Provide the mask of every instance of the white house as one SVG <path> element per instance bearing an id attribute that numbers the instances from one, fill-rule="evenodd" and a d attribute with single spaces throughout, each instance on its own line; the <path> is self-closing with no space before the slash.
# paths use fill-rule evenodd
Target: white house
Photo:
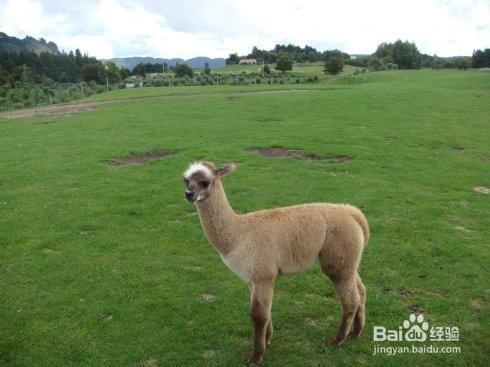
<path id="1" fill-rule="evenodd" d="M 257 63 L 256 59 L 250 59 L 244 58 L 246 59 L 241 59 L 239 60 L 239 64 L 257 64 Z"/>

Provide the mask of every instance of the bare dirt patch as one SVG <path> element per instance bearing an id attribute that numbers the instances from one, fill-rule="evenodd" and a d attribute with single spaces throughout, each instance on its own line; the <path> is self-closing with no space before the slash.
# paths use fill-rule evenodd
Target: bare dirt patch
<path id="1" fill-rule="evenodd" d="M 23 109 L 5 112 L 0 112 L 0 118 L 16 118 L 38 116 L 63 115 L 70 115 L 74 113 L 81 112 L 90 111 L 105 103 L 106 102 L 91 102 L 89 103 L 70 104 L 54 105 L 46 106 Z"/>
<path id="2" fill-rule="evenodd" d="M 59 252 L 57 249 L 49 247 L 46 247 L 42 249 L 43 252 L 49 254 L 55 254 Z"/>
<path id="3" fill-rule="evenodd" d="M 207 359 L 211 359 L 215 356 L 216 352 L 217 351 L 211 350 L 205 350 L 202 354 L 203 358 Z"/>
<path id="4" fill-rule="evenodd" d="M 210 301 L 214 300 L 215 297 L 216 296 L 210 293 L 203 293 L 205 294 L 201 294 L 200 299 L 203 301 Z"/>
<path id="5" fill-rule="evenodd" d="M 472 299 L 470 302 L 471 307 L 477 310 L 482 310 L 483 308 L 483 302 L 479 299 Z"/>
<path id="6" fill-rule="evenodd" d="M 293 157 L 298 159 L 307 161 L 316 160 L 325 160 L 331 163 L 343 163 L 352 160 L 352 158 L 346 155 L 323 156 L 307 153 L 302 150 L 298 149 L 293 149 L 278 147 L 271 147 L 267 148 L 248 148 L 247 151 L 265 156 L 270 158 L 274 158 Z"/>
<path id="7" fill-rule="evenodd" d="M 459 231 L 468 232 L 472 232 L 472 231 L 462 226 L 455 226 L 454 228 Z"/>
<path id="8" fill-rule="evenodd" d="M 400 288 L 395 290 L 398 294 L 407 298 L 410 298 L 415 296 L 419 296 L 426 297 L 436 296 L 444 298 L 448 298 L 450 296 L 448 292 L 440 290 L 430 289 L 412 289 Z M 388 287 L 384 287 L 380 290 L 384 293 L 388 293 L 394 290 Z M 420 274 L 419 278 L 423 279 L 428 276 L 425 274 Z"/>
<path id="9" fill-rule="evenodd" d="M 149 359 L 142 361 L 138 364 L 138 366 L 143 367 L 149 367 L 156 366 L 158 361 L 154 358 L 149 358 Z"/>
<path id="10" fill-rule="evenodd" d="M 460 146 L 453 146 L 452 149 L 453 151 L 460 152 L 465 150 L 465 148 Z"/>
<path id="11" fill-rule="evenodd" d="M 284 121 L 280 118 L 271 116 L 266 116 L 264 117 L 259 117 L 255 118 L 255 121 L 263 123 L 279 122 Z"/>
<path id="12" fill-rule="evenodd" d="M 100 320 L 103 322 L 108 322 L 112 321 L 113 317 L 113 315 L 109 315 L 111 314 L 107 315 L 104 315 L 102 319 Z"/>
<path id="13" fill-rule="evenodd" d="M 315 320 L 317 319 L 306 317 L 308 318 L 305 318 L 306 323 L 307 323 L 312 326 L 315 327 L 318 325 L 318 320 Z"/>
<path id="14" fill-rule="evenodd" d="M 131 154 L 124 156 L 120 156 L 108 161 L 108 164 L 115 166 L 131 164 L 141 164 L 152 160 L 161 158 L 169 156 L 176 154 L 176 151 L 157 150 L 153 151 Z"/>
<path id="15" fill-rule="evenodd" d="M 473 188 L 473 190 L 476 192 L 484 194 L 488 194 L 490 193 L 490 189 L 484 186 L 478 186 Z"/>

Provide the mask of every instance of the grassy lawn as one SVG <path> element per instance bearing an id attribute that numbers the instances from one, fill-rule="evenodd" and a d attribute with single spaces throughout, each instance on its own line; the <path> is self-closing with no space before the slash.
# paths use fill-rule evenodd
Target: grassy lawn
<path id="1" fill-rule="evenodd" d="M 306 62 L 304 63 L 294 63 L 293 66 L 292 73 L 302 73 L 310 75 L 316 75 L 319 77 L 324 77 L 325 74 L 323 69 L 325 62 Z M 219 73 L 239 73 L 243 72 L 248 73 L 262 73 L 262 64 L 251 65 L 243 64 L 238 64 L 236 65 L 227 65 L 220 67 L 212 69 L 212 72 Z M 348 75 L 353 73 L 353 71 L 361 68 L 346 65 L 342 73 L 344 75 Z M 268 64 L 271 71 L 275 71 L 275 64 Z"/>
<path id="2" fill-rule="evenodd" d="M 309 84 L 251 84 L 238 86 L 230 85 L 183 86 L 159 87 L 148 87 L 129 89 L 120 89 L 94 95 L 82 100 L 77 101 L 78 103 L 98 101 L 108 101 L 122 99 L 138 99 L 150 97 L 181 96 L 198 96 L 207 97 L 215 95 L 230 94 L 236 95 L 241 93 L 245 94 L 259 92 L 279 91 L 302 90 L 332 89 L 326 79 L 323 83 Z M 336 84 L 335 88 L 340 87 Z"/>
<path id="3" fill-rule="evenodd" d="M 182 173 L 192 160 L 206 158 L 219 164 L 234 160 L 238 169 L 223 182 L 232 206 L 241 212 L 314 201 L 347 202 L 362 208 L 370 223 L 372 235 L 359 270 L 367 289 L 367 323 L 363 335 L 334 349 L 325 342 L 336 333 L 341 309 L 333 287 L 317 265 L 299 275 L 278 280 L 272 312 L 275 330 L 271 345 L 265 355 L 264 366 L 315 366 L 490 365 L 488 265 L 490 261 L 489 195 L 473 191 L 473 187 L 490 186 L 490 72 L 429 71 L 376 73 L 338 80 L 327 85 L 296 86 L 309 92 L 237 94 L 244 91 L 270 90 L 270 86 L 177 88 L 185 94 L 166 98 L 144 98 L 172 92 L 170 87 L 114 91 L 91 100 L 125 99 L 102 105 L 93 111 L 72 115 L 0 120 L 0 365 L 15 366 L 109 365 L 182 366 L 187 365 L 242 366 L 251 351 L 251 326 L 248 314 L 249 288 L 226 268 L 202 232 L 194 206 L 183 199 Z M 460 342 L 433 342 L 437 345 L 462 347 L 459 354 L 407 354 L 373 356 L 373 326 L 380 325 L 396 330 L 413 311 L 423 312 L 430 325 L 459 326 Z M 320 156 L 347 155 L 353 159 L 343 163 L 267 157 L 249 152 L 245 148 L 275 146 L 300 149 Z M 111 166 L 106 161 L 121 155 L 163 149 L 177 154 L 142 164 Z M 407 342 L 376 343 L 404 347 Z M 225 90 L 234 96 L 216 94 Z"/>

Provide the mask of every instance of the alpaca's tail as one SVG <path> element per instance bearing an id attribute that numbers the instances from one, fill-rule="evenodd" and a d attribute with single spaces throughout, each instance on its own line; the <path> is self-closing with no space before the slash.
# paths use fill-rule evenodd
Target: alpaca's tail
<path id="1" fill-rule="evenodd" d="M 367 219 L 364 215 L 358 208 L 352 207 L 352 215 L 361 228 L 363 233 L 364 239 L 364 247 L 366 246 L 369 240 L 370 236 L 370 231 Z"/>

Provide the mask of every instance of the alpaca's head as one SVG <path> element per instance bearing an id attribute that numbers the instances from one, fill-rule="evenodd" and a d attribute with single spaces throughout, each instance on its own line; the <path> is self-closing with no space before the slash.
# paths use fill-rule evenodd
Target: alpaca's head
<path id="1" fill-rule="evenodd" d="M 234 164 L 226 164 L 221 168 L 215 168 L 213 163 L 205 161 L 200 161 L 191 164 L 184 174 L 184 181 L 186 185 L 185 198 L 191 202 L 199 202 L 204 200 L 208 197 L 215 182 L 222 176 L 234 170 L 235 166 Z"/>

